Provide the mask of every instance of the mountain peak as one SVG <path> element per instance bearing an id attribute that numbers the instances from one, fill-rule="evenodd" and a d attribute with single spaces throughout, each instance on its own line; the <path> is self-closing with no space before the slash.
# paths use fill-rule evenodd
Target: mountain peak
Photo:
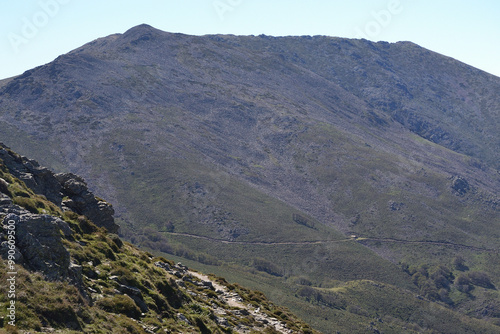
<path id="1" fill-rule="evenodd" d="M 168 34 L 149 25 L 145 24 L 141 24 L 139 25 L 134 27 L 126 31 L 122 36 L 126 39 L 131 39 L 132 41 L 141 40 L 149 40 L 153 38 L 153 36 L 157 36 L 161 34 Z"/>
<path id="2" fill-rule="evenodd" d="M 161 32 L 161 31 L 147 24 L 143 24 L 145 23 L 138 25 L 131 28 L 127 30 L 124 34 L 124 35 L 141 33 L 156 32 Z"/>

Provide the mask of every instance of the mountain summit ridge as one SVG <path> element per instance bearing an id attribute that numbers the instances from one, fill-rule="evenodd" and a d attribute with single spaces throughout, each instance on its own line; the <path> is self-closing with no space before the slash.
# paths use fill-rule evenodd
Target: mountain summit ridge
<path id="1" fill-rule="evenodd" d="M 212 47 L 229 47 L 235 51 L 239 49 L 252 52 L 260 52 L 279 55 L 280 59 L 313 72 L 332 82 L 336 82 L 345 89 L 378 110 L 382 111 L 411 130 L 427 139 L 462 153 L 476 156 L 480 159 L 494 164 L 499 160 L 495 148 L 500 144 L 500 140 L 494 131 L 498 126 L 498 104 L 493 104 L 490 108 L 487 101 L 481 102 L 478 98 L 480 93 L 476 91 L 467 92 L 467 86 L 473 86 L 473 81 L 469 84 L 455 74 L 457 68 L 476 76 L 490 87 L 488 91 L 489 101 L 494 102 L 494 97 L 500 88 L 499 79 L 452 59 L 424 49 L 410 42 L 387 43 L 362 40 L 352 40 L 325 36 L 303 37 L 281 37 L 271 40 L 266 36 L 244 36 L 222 35 L 193 36 L 163 32 L 148 25 L 139 25 L 122 34 L 118 34 L 97 40 L 71 52 L 67 56 L 83 55 L 90 51 L 89 56 L 103 56 L 98 48 L 105 47 L 120 48 L 131 51 L 142 42 L 147 42 L 150 47 L 158 43 L 168 45 L 175 49 L 176 43 L 191 41 Z M 479 154 L 484 150 L 478 148 L 476 142 L 481 140 L 482 133 L 477 133 L 476 129 L 493 129 L 487 132 L 491 145 L 487 156 Z M 431 102 L 429 111 L 422 110 L 418 106 L 424 96 Z M 467 133 L 459 132 L 454 124 L 468 128 Z M 371 77 L 366 77 L 370 62 L 378 66 L 370 69 Z M 152 63 L 157 63 L 162 60 L 158 51 Z M 452 87 L 454 91 L 445 92 L 441 87 Z M 464 134 L 475 136 L 466 140 L 461 139 Z M 16 79 L 21 79 L 32 72 L 29 71 Z M 414 81 L 415 75 L 425 80 Z M 97 47 L 95 55 L 91 51 L 93 47 Z M 475 112 L 479 117 L 470 118 Z M 440 77 L 435 73 L 447 73 Z M 325 63 L 323 59 L 329 59 L 330 63 Z M 155 36 L 155 40 L 150 40 L 151 36 Z M 170 52 L 163 55 L 174 55 Z M 287 49 L 293 50 L 291 55 Z M 41 70 L 44 66 L 36 69 Z"/>

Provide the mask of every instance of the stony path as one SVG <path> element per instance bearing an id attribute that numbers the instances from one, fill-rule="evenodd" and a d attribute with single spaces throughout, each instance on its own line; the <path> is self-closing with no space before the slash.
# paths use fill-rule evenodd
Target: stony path
<path id="1" fill-rule="evenodd" d="M 220 294 L 220 298 L 225 301 L 227 305 L 234 308 L 238 308 L 247 312 L 253 316 L 258 322 L 262 323 L 264 327 L 274 327 L 275 330 L 281 333 L 288 334 L 294 333 L 295 332 L 285 327 L 286 325 L 282 322 L 262 312 L 251 305 L 245 304 L 242 299 L 237 293 L 231 292 L 224 286 L 212 280 L 206 275 L 192 271 L 188 271 L 188 273 L 204 282 L 211 282 L 215 290 Z M 251 331 L 247 329 L 242 328 L 236 329 L 237 333 L 247 334 Z M 221 309 L 221 315 L 226 314 L 226 311 Z"/>

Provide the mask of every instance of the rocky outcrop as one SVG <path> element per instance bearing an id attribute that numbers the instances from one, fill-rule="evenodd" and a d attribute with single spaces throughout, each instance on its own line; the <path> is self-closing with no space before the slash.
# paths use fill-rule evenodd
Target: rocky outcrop
<path id="1" fill-rule="evenodd" d="M 60 281 L 65 280 L 69 281 L 81 291 L 83 296 L 87 296 L 82 289 L 83 285 L 82 278 L 81 267 L 71 262 L 70 254 L 63 244 L 63 237 L 70 237 L 73 233 L 71 229 L 67 223 L 61 219 L 50 215 L 40 215 L 31 213 L 17 206 L 8 201 L 0 201 L 0 216 L 3 216 L 2 223 L 2 228 L 0 231 L 0 239 L 4 240 L 0 246 L 0 253 L 4 258 L 8 258 L 9 251 L 11 248 L 7 236 L 9 233 L 9 229 L 14 231 L 15 239 L 14 238 L 15 246 L 14 251 L 15 263 L 24 267 L 30 270 L 42 273 L 47 279 L 52 281 L 56 280 Z"/>
<path id="2" fill-rule="evenodd" d="M 120 293 L 128 295 L 135 303 L 143 313 L 146 313 L 149 309 L 146 302 L 145 303 L 143 295 L 141 291 L 141 290 L 135 287 L 119 284 L 117 288 L 117 289 Z"/>
<path id="3" fill-rule="evenodd" d="M 466 179 L 460 176 L 456 176 L 458 177 L 454 177 L 452 183 L 451 187 L 455 192 L 457 194 L 460 196 L 464 196 L 470 189 L 470 185 Z"/>
<path id="4" fill-rule="evenodd" d="M 43 195 L 50 201 L 62 208 L 71 210 L 79 214 L 87 216 L 91 220 L 98 226 L 106 228 L 110 233 L 117 233 L 120 227 L 113 221 L 114 210 L 110 204 L 104 201 L 97 199 L 89 189 L 85 181 L 80 177 L 71 173 L 67 173 L 55 174 L 47 168 L 41 166 L 35 161 L 19 155 L 13 152 L 4 145 L 0 143 L 0 158 L 12 175 L 24 182 L 27 187 L 31 189 L 34 193 Z M 7 192 L 8 184 L 3 178 L 0 182 L 0 192 L 10 195 Z"/>
<path id="5" fill-rule="evenodd" d="M 59 218 L 49 215 L 43 215 L 33 214 L 14 205 L 8 204 L 7 206 L 3 205 L 0 209 L 0 213 L 6 214 L 2 220 L 3 229 L 0 233 L 0 237 L 4 240 L 4 236 L 10 228 L 15 231 L 15 250 L 16 264 L 19 264 L 31 270 L 41 272 L 50 280 L 60 280 L 69 279 L 78 285 L 80 280 L 78 275 L 71 263 L 70 254 L 63 244 L 63 236 L 67 237 L 71 236 L 73 232 L 67 223 Z M 4 241 L 1 245 L 1 249 L 2 255 L 6 256 L 9 249 L 9 241 Z"/>
<path id="6" fill-rule="evenodd" d="M 53 172 L 46 168 L 41 166 L 35 161 L 19 155 L 13 152 L 4 145 L 0 143 L 0 158 L 8 169 L 11 174 L 25 183 L 28 188 L 32 189 L 35 193 L 44 195 L 48 200 L 59 205 L 62 199 L 61 186 L 55 177 Z"/>
<path id="7" fill-rule="evenodd" d="M 104 201 L 97 199 L 88 188 L 86 182 L 80 177 L 71 173 L 62 173 L 60 174 L 56 174 L 55 177 L 62 187 L 62 194 L 65 196 L 61 204 L 63 208 L 68 209 L 86 216 L 98 226 L 105 227 L 110 233 L 118 233 L 119 226 L 113 220 L 114 210 L 110 204 Z"/>
<path id="8" fill-rule="evenodd" d="M 67 222 L 55 216 L 33 212 L 15 204 L 14 196 L 9 189 L 10 185 L 4 178 L 0 178 L 0 219 L 3 227 L 0 231 L 1 248 L 0 252 L 6 259 L 10 249 L 15 245 L 15 262 L 31 270 L 43 273 L 48 280 L 68 280 L 78 287 L 82 286 L 82 271 L 81 267 L 72 263 L 70 254 L 63 244 L 63 238 L 71 239 L 73 232 Z M 36 194 L 45 196 L 46 199 L 64 210 L 71 210 L 92 220 L 97 226 L 104 227 L 109 231 L 115 233 L 119 230 L 113 219 L 114 210 L 111 205 L 95 197 L 83 179 L 73 174 L 56 174 L 34 161 L 21 156 L 0 144 L 0 163 L 3 171 L 20 180 Z M 13 234 L 16 238 L 8 239 L 8 234 Z"/>

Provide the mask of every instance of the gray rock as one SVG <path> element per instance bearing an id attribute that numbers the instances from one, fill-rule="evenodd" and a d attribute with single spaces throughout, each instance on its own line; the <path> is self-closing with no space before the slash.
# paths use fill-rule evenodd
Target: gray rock
<path id="1" fill-rule="evenodd" d="M 10 173 L 14 176 L 25 182 L 26 186 L 33 190 L 35 193 L 44 195 L 49 200 L 58 205 L 59 205 L 62 199 L 61 192 L 61 186 L 54 176 L 54 173 L 46 168 L 41 166 L 35 161 L 18 155 L 6 149 L 0 149 L 0 158 L 9 170 Z"/>
<path id="2" fill-rule="evenodd" d="M 202 285 L 212 290 L 216 290 L 215 289 L 212 282 L 210 281 L 202 281 Z"/>
<path id="3" fill-rule="evenodd" d="M 217 324 L 227 327 L 229 326 L 228 320 L 226 318 L 220 317 L 215 316 L 215 320 Z"/>
<path id="4" fill-rule="evenodd" d="M 117 233 L 120 227 L 113 221 L 114 210 L 111 205 L 103 201 L 96 199 L 94 195 L 89 189 L 83 178 L 71 173 L 67 173 L 55 174 L 48 169 L 39 165 L 36 161 L 18 155 L 3 147 L 0 151 L 0 158 L 11 174 L 24 182 L 34 193 L 43 195 L 50 201 L 62 208 L 70 209 L 81 215 L 85 215 L 98 226 L 106 228 L 110 233 Z M 5 182 L 0 181 L 0 192 L 6 193 L 5 189 L 8 184 L 2 179 Z M 66 195 L 69 199 L 63 200 Z M 0 205 L 2 204 L 0 197 Z"/>
<path id="5" fill-rule="evenodd" d="M 187 276 L 183 276 L 182 279 L 183 281 L 193 283 L 194 285 L 194 283 L 191 277 L 186 275 Z"/>
<path id="6" fill-rule="evenodd" d="M 4 194 L 9 194 L 9 190 L 8 189 L 9 183 L 2 178 L 0 178 L 0 192 Z"/>
<path id="7" fill-rule="evenodd" d="M 0 193 L 0 206 L 7 206 L 12 204 L 12 200 L 6 194 L 2 193 Z"/>
<path id="8" fill-rule="evenodd" d="M 14 260 L 16 264 L 19 264 L 24 263 L 24 259 L 20 250 L 18 247 L 15 247 L 14 250 L 15 251 L 14 256 Z M 1 253 L 3 257 L 7 258 L 8 251 L 10 250 L 9 245 L 7 241 L 3 241 L 0 245 L 0 255 Z"/>
<path id="9" fill-rule="evenodd" d="M 72 284 L 77 287 L 82 296 L 92 305 L 92 300 L 88 293 L 86 288 L 84 284 L 83 283 L 83 268 L 82 266 L 72 262 L 71 261 L 68 270 L 68 278 L 71 284 Z"/>
<path id="10" fill-rule="evenodd" d="M 402 202 L 396 202 L 391 200 L 388 204 L 391 211 L 399 211 L 405 208 L 406 204 Z"/>
<path id="11" fill-rule="evenodd" d="M 120 284 L 118 288 L 119 291 L 132 297 L 133 296 L 141 296 L 142 298 L 142 294 L 141 290 L 135 287 L 124 285 Z"/>
<path id="12" fill-rule="evenodd" d="M 119 284 L 118 288 L 117 290 L 122 293 L 127 295 L 134 300 L 135 304 L 138 306 L 142 313 L 146 313 L 149 309 L 143 298 L 143 296 L 141 290 L 135 287 Z"/>
<path id="13" fill-rule="evenodd" d="M 186 316 L 181 313 L 178 313 L 177 315 L 178 319 L 185 322 L 189 325 L 191 325 L 191 323 L 187 318 Z"/>
<path id="14" fill-rule="evenodd" d="M 73 232 L 69 226 L 68 223 L 59 218 L 56 218 L 55 221 L 58 225 L 60 229 L 63 233 L 65 237 L 71 236 L 73 233 Z"/>
<path id="15" fill-rule="evenodd" d="M 16 241 L 16 245 L 22 257 L 23 263 L 28 269 L 41 272 L 50 280 L 63 280 L 69 277 L 70 271 L 70 254 L 62 243 L 61 226 L 68 234 L 69 226 L 58 218 L 48 215 L 38 215 L 25 212 L 19 215 L 11 213 L 4 217 L 3 222 L 4 226 L 9 221 L 15 221 Z"/>
<path id="16" fill-rule="evenodd" d="M 62 173 L 54 175 L 62 187 L 61 191 L 63 195 L 70 198 L 62 201 L 62 206 L 66 207 L 77 213 L 87 216 L 88 218 L 98 226 L 106 228 L 111 233 L 118 233 L 119 227 L 113 220 L 114 210 L 111 205 L 103 201 L 98 200 L 88 188 L 84 180 L 80 177 L 71 173 Z"/>
<path id="17" fill-rule="evenodd" d="M 17 205 L 12 204 L 8 204 L 6 205 L 0 206 L 0 213 L 5 215 L 10 214 L 14 214 L 19 215 L 26 214 L 30 213 L 30 212 L 23 208 Z"/>
<path id="18" fill-rule="evenodd" d="M 169 264 L 164 262 L 158 261 L 159 262 L 155 262 L 154 265 L 165 270 L 170 271 L 171 269 L 170 265 Z"/>
<path id="19" fill-rule="evenodd" d="M 459 196 L 463 196 L 470 190 L 470 186 L 467 180 L 464 178 L 460 176 L 458 176 L 454 178 L 452 182 L 452 188 Z"/>

